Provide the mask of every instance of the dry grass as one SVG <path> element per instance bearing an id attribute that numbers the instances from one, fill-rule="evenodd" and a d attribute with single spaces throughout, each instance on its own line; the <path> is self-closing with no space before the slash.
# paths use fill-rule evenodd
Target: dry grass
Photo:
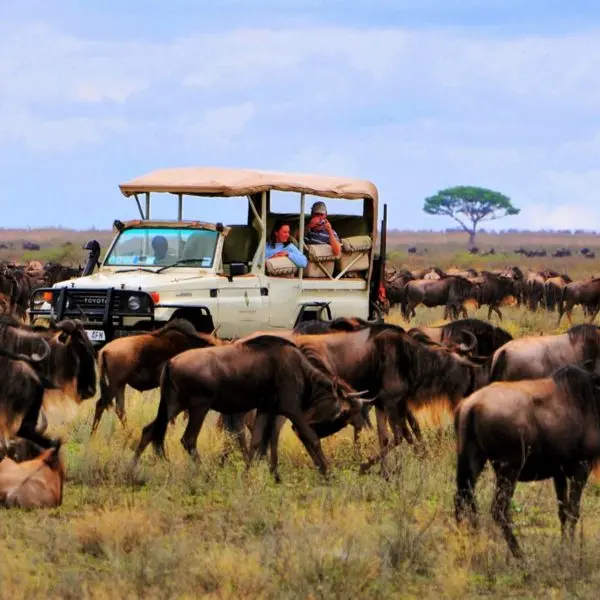
<path id="1" fill-rule="evenodd" d="M 482 531 L 474 537 L 456 529 L 453 518 L 455 444 L 449 428 L 443 441 L 430 440 L 431 456 L 421 461 L 405 446 L 393 456 L 394 474 L 387 483 L 376 473 L 358 476 L 350 429 L 323 443 L 332 467 L 330 480 L 323 481 L 288 426 L 283 433 L 281 459 L 282 485 L 274 484 L 265 464 L 259 463 L 247 474 L 238 452 L 221 468 L 218 463 L 224 439 L 213 429 L 214 413 L 200 435 L 201 466 L 192 465 L 178 442 L 184 427 L 181 421 L 169 430 L 167 441 L 168 465 L 157 460 L 149 449 L 134 474 L 127 466 L 143 425 L 155 417 L 157 393 L 128 395 L 129 426 L 125 431 L 112 413 L 105 417 L 94 440 L 88 437 L 94 401 L 84 403 L 71 423 L 54 424 L 54 432 L 65 435 L 68 473 L 63 507 L 43 512 L 7 511 L 0 515 L 0 576 L 3 597 L 96 598 L 116 597 L 175 598 L 272 598 L 495 597 L 596 597 L 600 578 L 597 568 L 600 558 L 600 486 L 593 480 L 585 491 L 576 544 L 571 550 L 561 547 L 556 505 L 551 482 L 519 485 L 513 505 L 518 534 L 530 561 L 521 567 L 509 555 L 505 544 L 488 517 L 493 482 L 489 471 L 484 474 L 477 494 L 484 517 Z M 505 327 L 516 335 L 555 330 L 552 317 L 507 308 Z M 440 323 L 441 310 L 420 309 L 413 324 Z M 375 451 L 374 436 L 366 435 L 362 453 Z M 435 410 L 418 416 L 426 425 L 439 419 Z M 441 426 L 451 423 L 444 415 Z"/>

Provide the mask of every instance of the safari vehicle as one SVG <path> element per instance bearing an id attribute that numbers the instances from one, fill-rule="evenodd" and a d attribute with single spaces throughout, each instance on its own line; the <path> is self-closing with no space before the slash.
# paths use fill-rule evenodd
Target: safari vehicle
<path id="1" fill-rule="evenodd" d="M 200 332 L 217 332 L 218 337 L 231 338 L 262 330 L 289 329 L 305 319 L 329 319 L 345 316 L 373 318 L 381 288 L 383 265 L 375 255 L 377 228 L 378 191 L 372 182 L 347 178 L 223 168 L 189 167 L 157 170 L 120 185 L 123 196 L 135 198 L 141 219 L 114 222 L 115 236 L 100 263 L 100 246 L 94 239 L 86 244 L 90 256 L 82 277 L 36 290 L 30 300 L 29 313 L 32 321 L 42 318 L 77 318 L 83 321 L 89 337 L 98 346 L 115 338 L 159 328 L 172 319 L 181 317 L 190 320 Z M 307 246 L 304 242 L 309 196 L 315 196 L 310 202 L 320 199 L 342 199 L 363 202 L 363 215 L 327 215 L 338 235 L 342 245 L 342 257 L 335 259 L 331 246 L 324 244 Z M 247 222 L 238 226 L 183 219 L 184 196 L 187 202 L 207 201 L 199 197 L 238 197 L 247 204 Z M 308 258 L 307 267 L 299 268 L 285 256 L 265 260 L 265 246 L 276 219 L 285 219 L 297 233 L 296 245 Z M 176 221 L 151 219 L 151 200 L 157 193 L 175 196 L 178 211 Z M 299 193 L 299 212 L 290 214 L 271 212 L 272 190 Z M 158 261 L 152 246 L 158 236 L 168 252 Z M 381 257 L 385 256 L 385 215 L 382 222 Z"/>

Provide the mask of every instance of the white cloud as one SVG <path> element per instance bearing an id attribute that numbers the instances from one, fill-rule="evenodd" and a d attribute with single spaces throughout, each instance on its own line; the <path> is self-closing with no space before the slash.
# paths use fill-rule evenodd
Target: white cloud
<path id="1" fill-rule="evenodd" d="M 545 225 L 569 218 L 575 228 L 593 220 L 598 203 L 600 135 L 595 122 L 600 93 L 600 36 L 596 30 L 576 35 L 493 37 L 451 30 L 367 29 L 304 26 L 293 29 L 236 29 L 154 42 L 130 37 L 125 41 L 86 40 L 39 23 L 13 28 L 0 37 L 0 149 L 18 144 L 30 151 L 69 151 L 83 144 L 109 148 L 120 140 L 134 140 L 141 155 L 152 139 L 152 162 L 171 162 L 175 150 L 192 164 L 218 150 L 223 162 L 305 171 L 332 172 L 371 178 L 382 188 L 382 199 L 391 202 L 399 219 L 423 222 L 420 211 L 422 199 L 439 188 L 460 183 L 482 185 L 507 193 L 523 210 L 520 216 L 498 222 L 499 227 Z M 441 219 L 426 218 L 432 227 L 445 226 Z M 564 211 L 569 200 L 577 203 L 578 211 Z"/>

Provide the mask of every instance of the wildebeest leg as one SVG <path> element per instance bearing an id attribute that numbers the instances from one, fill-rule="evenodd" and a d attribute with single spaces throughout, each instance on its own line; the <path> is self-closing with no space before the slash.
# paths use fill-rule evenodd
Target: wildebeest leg
<path id="1" fill-rule="evenodd" d="M 486 457 L 480 453 L 477 445 L 473 442 L 467 441 L 463 446 L 457 457 L 457 465 L 456 480 L 457 490 L 455 496 L 455 516 L 457 523 L 463 522 L 467 513 L 471 527 L 477 528 L 477 506 L 475 498 L 475 489 L 477 481 L 487 461 Z"/>
<path id="2" fill-rule="evenodd" d="M 125 384 L 117 388 L 115 396 L 116 398 L 115 411 L 123 427 L 126 427 L 125 402 Z"/>
<path id="3" fill-rule="evenodd" d="M 558 514 L 561 526 L 561 538 L 564 542 L 566 531 L 566 525 L 568 517 L 568 490 L 567 479 L 563 472 L 561 472 L 554 476 L 553 480 L 558 506 Z"/>
<path id="4" fill-rule="evenodd" d="M 283 415 L 289 419 L 296 428 L 296 432 L 316 466 L 319 468 L 323 476 L 327 476 L 327 462 L 322 449 L 319 438 L 310 426 L 306 422 L 303 416 L 291 413 Z"/>
<path id="5" fill-rule="evenodd" d="M 387 476 L 386 470 L 385 457 L 390 448 L 390 441 L 387 428 L 387 415 L 382 408 L 376 407 L 376 417 L 378 441 L 380 452 L 375 456 L 364 462 L 360 467 L 360 473 L 363 474 L 373 466 L 376 462 L 381 461 L 382 475 Z"/>
<path id="6" fill-rule="evenodd" d="M 245 428 L 246 430 L 246 417 L 247 413 L 237 413 L 229 415 L 224 415 L 223 420 L 224 429 L 229 433 L 234 435 L 237 441 L 244 458 L 247 462 L 248 456 L 248 447 L 246 443 Z M 226 439 L 225 445 L 221 459 L 221 465 L 222 467 L 231 451 L 231 448 Z"/>
<path id="7" fill-rule="evenodd" d="M 593 323 L 597 316 L 600 311 L 600 306 L 596 307 L 594 307 L 591 312 L 591 316 L 589 322 L 589 323 Z"/>
<path id="8" fill-rule="evenodd" d="M 584 462 L 579 465 L 571 482 L 568 505 L 568 520 L 569 538 L 572 543 L 575 532 L 575 528 L 580 516 L 580 507 L 581 497 L 591 471 L 590 463 Z"/>
<path id="9" fill-rule="evenodd" d="M 199 461 L 200 458 L 197 449 L 197 441 L 202 425 L 210 407 L 208 406 L 190 407 L 188 412 L 189 416 L 187 425 L 183 435 L 180 441 L 186 451 L 194 460 Z"/>
<path id="10" fill-rule="evenodd" d="M 111 384 L 105 372 L 100 378 L 100 397 L 96 403 L 94 419 L 92 424 L 91 435 L 94 435 L 99 425 L 99 423 L 103 414 L 111 405 L 116 393 Z"/>
<path id="11" fill-rule="evenodd" d="M 45 449 L 53 447 L 56 443 L 36 431 L 38 421 L 42 407 L 45 389 L 39 386 L 35 393 L 35 397 L 29 409 L 25 415 L 15 436 L 27 439 Z"/>
<path id="12" fill-rule="evenodd" d="M 495 467 L 496 473 L 496 485 L 495 494 L 491 510 L 493 519 L 500 527 L 511 552 L 515 558 L 520 559 L 525 558 L 514 534 L 513 529 L 512 519 L 510 511 L 510 503 L 516 487 L 517 476 L 513 469 L 509 468 Z"/>

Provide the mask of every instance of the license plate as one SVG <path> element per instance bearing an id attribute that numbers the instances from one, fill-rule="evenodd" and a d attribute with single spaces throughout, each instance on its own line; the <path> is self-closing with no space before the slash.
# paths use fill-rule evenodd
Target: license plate
<path id="1" fill-rule="evenodd" d="M 86 330 L 87 335 L 90 340 L 93 341 L 104 341 L 106 340 L 106 336 L 105 331 L 101 330 Z"/>

